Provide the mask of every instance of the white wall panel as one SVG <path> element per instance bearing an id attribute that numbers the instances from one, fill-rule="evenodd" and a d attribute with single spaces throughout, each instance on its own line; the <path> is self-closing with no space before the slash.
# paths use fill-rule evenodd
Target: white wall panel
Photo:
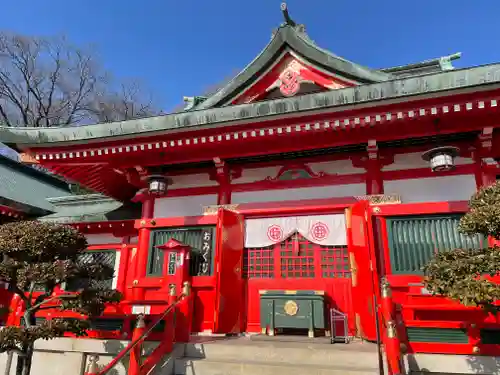
<path id="1" fill-rule="evenodd" d="M 334 161 L 323 162 L 317 163 L 310 163 L 309 166 L 315 173 L 323 172 L 334 175 L 336 174 L 340 175 L 353 174 L 361 174 L 366 173 L 365 168 L 357 168 L 353 167 L 351 160 L 336 160 Z"/>
<path id="2" fill-rule="evenodd" d="M 217 182 L 213 180 L 210 180 L 208 172 L 202 174 L 182 175 L 170 177 L 173 182 L 171 186 L 172 189 L 178 189 L 196 187 L 214 186 L 217 185 Z"/>
<path id="3" fill-rule="evenodd" d="M 394 163 L 383 167 L 383 171 L 405 170 L 408 169 L 429 168 L 428 162 L 422 160 L 422 153 L 410 153 L 406 154 L 398 154 L 394 156 Z M 465 158 L 457 157 L 455 160 L 455 164 L 458 165 L 470 164 L 474 161 L 469 158 Z"/>
<path id="4" fill-rule="evenodd" d="M 254 182 L 261 181 L 269 177 L 276 177 L 279 171 L 283 167 L 279 166 L 272 166 L 274 167 L 259 168 L 243 169 L 241 177 L 234 180 L 235 185 L 236 184 L 249 183 Z"/>
<path id="5" fill-rule="evenodd" d="M 385 194 L 400 194 L 403 203 L 435 202 L 442 201 L 447 201 L 468 200 L 476 190 L 476 185 L 474 175 L 460 175 L 453 176 L 426 178 L 421 178 L 402 180 L 384 181 L 384 190 Z"/>
<path id="6" fill-rule="evenodd" d="M 203 207 L 205 206 L 217 204 L 217 194 L 212 194 L 210 195 L 204 195 L 180 197 L 164 198 L 155 199 L 154 216 L 156 218 L 176 217 L 189 216 L 198 216 L 203 214 Z"/>
<path id="7" fill-rule="evenodd" d="M 351 160 L 337 160 L 335 161 L 331 161 L 315 163 L 309 163 L 307 164 L 312 170 L 315 173 L 323 172 L 334 175 L 336 174 L 340 175 L 351 174 L 365 173 L 364 168 L 356 168 L 352 166 Z M 235 184 L 255 182 L 264 180 L 268 177 L 274 178 L 282 168 L 282 166 L 272 166 L 274 167 L 243 169 L 242 176 L 234 181 Z"/>
<path id="8" fill-rule="evenodd" d="M 366 194 L 365 184 L 350 184 L 346 185 L 328 186 L 306 188 L 284 189 L 262 191 L 242 192 L 233 193 L 232 196 L 231 203 L 235 204 L 244 203 L 270 202 L 279 201 L 314 199 L 341 197 L 346 197 Z"/>

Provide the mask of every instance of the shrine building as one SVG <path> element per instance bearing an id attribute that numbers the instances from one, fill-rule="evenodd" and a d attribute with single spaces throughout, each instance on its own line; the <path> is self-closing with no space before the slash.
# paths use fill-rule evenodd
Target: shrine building
<path id="1" fill-rule="evenodd" d="M 442 298 L 428 295 L 422 283 L 422 267 L 435 252 L 457 247 L 484 246 L 488 239 L 460 235 L 455 226 L 467 208 L 467 201 L 478 188 L 496 181 L 500 151 L 499 113 L 500 87 L 500 63 L 454 70 L 453 64 L 459 53 L 399 66 L 376 69 L 360 65 L 319 47 L 307 33 L 305 26 L 295 22 L 283 6 L 284 21 L 273 34 L 270 42 L 243 70 L 213 95 L 185 97 L 185 110 L 155 117 L 86 126 L 30 129 L 0 127 L 0 140 L 49 170 L 96 192 L 76 208 L 70 197 L 58 201 L 68 211 L 46 219 L 72 224 L 87 235 L 90 254 L 110 254 L 117 271 L 113 286 L 123 291 L 125 299 L 99 328 L 113 338 L 128 334 L 122 317 L 131 312 L 151 314 L 166 301 L 165 278 L 172 265 L 161 246 L 173 239 L 189 247 L 194 307 L 190 323 L 192 333 L 256 334 L 279 335 L 292 331 L 315 337 L 335 334 L 331 316 L 345 317 L 346 335 L 377 341 L 376 313 L 382 277 L 389 282 L 404 326 L 398 328 L 409 352 L 498 354 L 498 327 L 474 309 L 463 307 Z M 475 321 L 474 328 L 461 329 L 463 321 Z"/>

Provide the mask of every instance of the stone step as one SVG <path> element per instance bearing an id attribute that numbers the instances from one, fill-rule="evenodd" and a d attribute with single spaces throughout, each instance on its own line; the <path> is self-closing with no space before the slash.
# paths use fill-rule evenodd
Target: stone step
<path id="1" fill-rule="evenodd" d="M 361 361 L 363 369 L 378 370 L 378 358 L 376 345 L 359 342 L 348 344 L 319 344 L 288 342 L 257 342 L 246 338 L 226 339 L 207 341 L 186 344 L 184 356 L 193 359 L 206 359 L 210 361 L 232 361 L 237 360 L 243 363 L 248 362 L 256 362 L 277 365 L 310 365 L 324 366 L 328 368 L 339 365 L 346 368 L 360 366 Z"/>
<path id="2" fill-rule="evenodd" d="M 368 343 L 358 342 L 347 344 L 318 344 L 291 342 L 254 341 L 244 337 L 243 338 L 202 340 L 198 342 L 192 342 L 186 345 L 185 356 L 189 358 L 207 359 L 217 361 L 232 360 L 281 364 L 295 364 L 300 365 L 305 364 L 330 366 L 335 363 L 344 366 L 358 366 L 362 357 L 363 368 L 378 369 L 378 358 L 376 345 Z"/>
<path id="3" fill-rule="evenodd" d="M 245 361 L 231 360 L 217 361 L 205 359 L 193 358 L 182 358 L 175 361 L 174 371 L 175 375 L 268 375 L 289 374 L 312 375 L 377 375 L 379 371 L 360 366 L 364 362 L 360 359 L 357 367 L 347 366 L 343 366 L 340 364 L 329 366 L 308 365 L 304 364 L 298 366 L 294 364 L 276 364 L 264 363 L 253 361 Z"/>

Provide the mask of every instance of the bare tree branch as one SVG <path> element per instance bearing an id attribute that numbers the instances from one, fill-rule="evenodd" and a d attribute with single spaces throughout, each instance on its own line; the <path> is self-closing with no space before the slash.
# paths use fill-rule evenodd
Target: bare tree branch
<path id="1" fill-rule="evenodd" d="M 0 124 L 7 126 L 45 127 L 71 125 L 81 125 L 98 122 L 117 121 L 160 114 L 160 111 L 156 109 L 151 98 L 144 94 L 137 83 L 115 83 L 109 79 L 110 75 L 100 67 L 93 53 L 71 45 L 63 38 L 50 39 L 30 37 L 0 32 Z"/>

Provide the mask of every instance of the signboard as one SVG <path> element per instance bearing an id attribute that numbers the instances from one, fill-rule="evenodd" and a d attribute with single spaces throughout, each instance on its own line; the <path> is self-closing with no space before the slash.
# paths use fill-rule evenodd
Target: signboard
<path id="1" fill-rule="evenodd" d="M 132 308 L 132 314 L 135 315 L 144 314 L 142 315 L 147 315 L 151 313 L 151 306 L 147 305 L 133 305 Z"/>
<path id="2" fill-rule="evenodd" d="M 379 195 L 370 195 L 358 196 L 354 197 L 359 201 L 361 200 L 365 200 L 367 201 L 372 205 L 393 204 L 398 204 L 402 203 L 401 198 L 401 196 L 396 194 L 381 194 Z"/>
<path id="3" fill-rule="evenodd" d="M 167 270 L 167 274 L 170 275 L 175 275 L 176 271 L 177 261 L 177 255 L 175 252 L 171 251 L 170 253 L 169 251 Z"/>
<path id="4" fill-rule="evenodd" d="M 201 268 L 199 271 L 199 276 L 207 276 L 210 274 L 210 270 L 212 251 L 212 246 L 213 242 L 212 239 L 213 233 L 211 229 L 207 229 L 202 231 L 202 242 L 201 255 L 203 260 L 202 263 Z"/>
<path id="5" fill-rule="evenodd" d="M 229 211 L 236 212 L 239 206 L 238 204 L 229 204 L 225 205 L 216 205 L 204 206 L 203 209 L 203 214 L 206 215 L 216 215 L 218 212 L 219 208 L 222 208 Z"/>

